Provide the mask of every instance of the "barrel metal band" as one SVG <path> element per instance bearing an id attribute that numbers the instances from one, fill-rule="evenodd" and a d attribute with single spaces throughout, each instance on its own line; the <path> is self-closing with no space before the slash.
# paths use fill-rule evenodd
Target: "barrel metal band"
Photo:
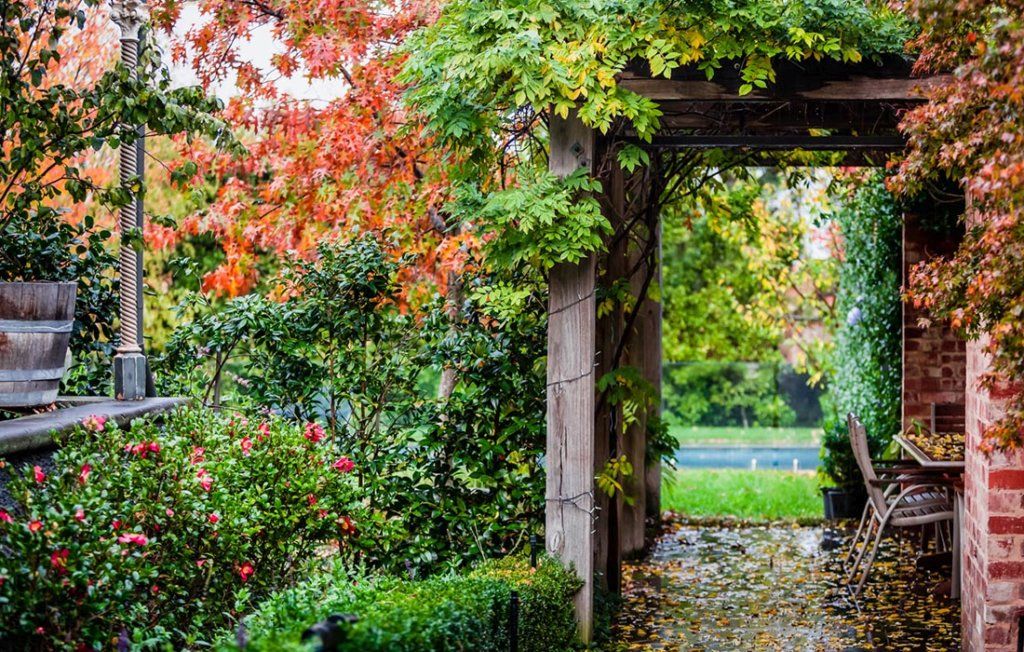
<path id="1" fill-rule="evenodd" d="M 9 333 L 68 333 L 72 332 L 73 321 L 57 320 L 22 320 L 0 319 L 0 333 L 4 332 Z"/>
<path id="2" fill-rule="evenodd" d="M 20 369 L 16 370 L 0 369 L 0 382 L 21 382 L 30 381 L 59 380 L 64 376 L 65 369 L 62 365 L 61 367 L 44 369 Z"/>

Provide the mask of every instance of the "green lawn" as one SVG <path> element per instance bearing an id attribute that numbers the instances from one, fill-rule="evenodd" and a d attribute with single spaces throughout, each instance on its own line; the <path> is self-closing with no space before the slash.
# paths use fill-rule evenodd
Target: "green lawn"
<path id="1" fill-rule="evenodd" d="M 737 469 L 680 469 L 665 471 L 662 490 L 662 508 L 696 518 L 734 517 L 742 520 L 762 521 L 819 519 L 823 517 L 822 499 L 815 475 L 776 471 L 752 471 Z"/>
<path id="2" fill-rule="evenodd" d="M 822 432 L 820 428 L 800 427 L 779 428 L 726 426 L 722 427 L 704 426 L 687 426 L 671 425 L 668 430 L 677 439 L 680 445 L 772 445 L 797 446 L 820 446 Z"/>

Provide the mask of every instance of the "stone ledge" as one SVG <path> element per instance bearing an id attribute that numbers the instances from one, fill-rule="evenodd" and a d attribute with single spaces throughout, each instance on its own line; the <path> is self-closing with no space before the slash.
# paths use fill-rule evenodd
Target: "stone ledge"
<path id="1" fill-rule="evenodd" d="M 62 398 L 57 402 L 70 406 L 47 412 L 4 421 L 0 421 L 0 456 L 54 447 L 54 435 L 68 431 L 92 415 L 103 416 L 122 426 L 139 417 L 166 412 L 187 403 L 187 399 L 179 397 L 166 397 L 148 398 L 137 401 L 120 401 L 108 398 L 88 397 Z"/>

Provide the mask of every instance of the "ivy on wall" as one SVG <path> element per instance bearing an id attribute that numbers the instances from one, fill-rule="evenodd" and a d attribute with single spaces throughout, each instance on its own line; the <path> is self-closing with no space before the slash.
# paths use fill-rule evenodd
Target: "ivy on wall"
<path id="1" fill-rule="evenodd" d="M 894 198 L 886 191 L 881 173 L 873 173 L 864 180 L 834 214 L 842 236 L 843 256 L 840 266 L 837 311 L 840 321 L 836 336 L 830 391 L 834 413 L 825 425 L 824 448 L 824 470 L 838 484 L 860 480 L 848 438 L 844 416 L 849 412 L 856 414 L 865 425 L 873 453 L 879 453 L 901 429 L 902 326 L 900 279 L 902 214 Z"/>

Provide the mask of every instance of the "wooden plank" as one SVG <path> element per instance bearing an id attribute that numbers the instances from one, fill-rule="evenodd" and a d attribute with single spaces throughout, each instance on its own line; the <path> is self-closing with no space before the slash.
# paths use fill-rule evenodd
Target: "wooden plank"
<path id="1" fill-rule="evenodd" d="M 715 81 L 687 80 L 641 77 L 624 72 L 619 81 L 621 87 L 656 101 L 725 101 L 741 103 L 751 103 L 789 99 L 839 102 L 854 101 L 922 102 L 931 89 L 949 82 L 952 75 L 937 75 L 919 78 L 880 78 L 858 75 L 843 79 L 825 80 L 816 88 L 798 89 L 775 88 L 757 89 L 746 95 L 740 96 L 734 84 Z"/>
<path id="2" fill-rule="evenodd" d="M 595 276 L 595 257 L 591 256 L 577 264 L 559 264 L 549 273 L 549 309 L 547 375 L 547 456 L 545 540 L 547 551 L 575 569 L 584 585 L 574 600 L 581 641 L 589 643 L 592 637 L 594 582 L 594 413 L 595 407 L 594 368 L 596 307 L 594 294 Z M 553 115 L 550 125 L 550 170 L 563 177 L 579 168 L 593 166 L 595 134 L 572 114 L 567 120 Z"/>

